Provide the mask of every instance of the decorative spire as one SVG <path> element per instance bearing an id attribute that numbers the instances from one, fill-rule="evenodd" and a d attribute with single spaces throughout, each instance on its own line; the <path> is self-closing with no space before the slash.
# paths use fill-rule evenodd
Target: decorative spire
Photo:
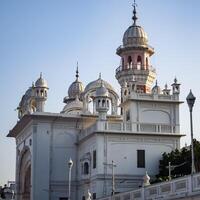
<path id="1" fill-rule="evenodd" d="M 136 5 L 136 0 L 134 0 L 134 4 L 132 5 L 134 9 L 133 12 L 133 17 L 132 18 L 134 22 L 134 25 L 136 25 L 136 23 L 137 19 L 138 19 L 136 14 L 137 14 L 136 8 L 137 4 Z"/>
<path id="2" fill-rule="evenodd" d="M 40 78 L 42 78 L 42 72 L 40 72 Z"/>
<path id="3" fill-rule="evenodd" d="M 79 76 L 78 65 L 78 61 L 77 63 L 76 76 L 76 80 L 78 80 Z"/>
<path id="4" fill-rule="evenodd" d="M 99 73 L 99 78 L 101 81 L 101 73 Z"/>
<path id="5" fill-rule="evenodd" d="M 177 82 L 177 78 L 175 76 L 174 81 L 175 85 Z"/>

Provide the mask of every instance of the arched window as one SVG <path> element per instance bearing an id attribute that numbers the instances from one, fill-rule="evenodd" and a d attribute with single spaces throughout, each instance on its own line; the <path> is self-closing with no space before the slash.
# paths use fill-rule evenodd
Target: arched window
<path id="1" fill-rule="evenodd" d="M 132 59 L 130 55 L 128 58 L 128 67 L 126 68 L 132 68 Z"/>
<path id="2" fill-rule="evenodd" d="M 89 164 L 90 163 L 86 162 L 84 164 L 84 173 L 85 175 L 89 174 Z"/>
<path id="3" fill-rule="evenodd" d="M 101 100 L 98 100 L 98 108 L 100 105 Z"/>
<path id="4" fill-rule="evenodd" d="M 107 100 L 107 107 L 109 107 L 109 100 Z"/>
<path id="5" fill-rule="evenodd" d="M 124 58 L 121 58 L 121 64 L 123 70 L 124 67 Z"/>
<path id="6" fill-rule="evenodd" d="M 127 90 L 124 91 L 124 96 L 128 95 L 127 94 Z"/>
<path id="7" fill-rule="evenodd" d="M 102 107 L 105 107 L 106 106 L 105 101 L 106 100 L 102 100 Z"/>
<path id="8" fill-rule="evenodd" d="M 129 110 L 127 111 L 126 112 L 126 121 L 130 121 L 130 110 Z"/>
<path id="9" fill-rule="evenodd" d="M 149 65 L 147 56 L 146 58 L 146 69 L 148 69 Z"/>
<path id="10" fill-rule="evenodd" d="M 42 91 L 41 89 L 40 93 L 43 98 L 44 93 L 43 89 Z"/>
<path id="11" fill-rule="evenodd" d="M 141 56 L 138 56 L 137 59 L 137 69 L 140 70 L 142 66 L 142 60 Z"/>
<path id="12" fill-rule="evenodd" d="M 47 97 L 47 91 L 45 89 L 45 97 Z"/>

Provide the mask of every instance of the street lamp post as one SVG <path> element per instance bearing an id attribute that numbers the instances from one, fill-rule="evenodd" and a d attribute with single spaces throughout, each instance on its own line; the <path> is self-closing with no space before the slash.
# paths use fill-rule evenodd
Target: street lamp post
<path id="1" fill-rule="evenodd" d="M 193 94 L 191 90 L 190 91 L 190 92 L 187 97 L 186 99 L 187 101 L 190 113 L 190 120 L 191 136 L 191 147 L 192 161 L 192 165 L 191 174 L 193 175 L 195 172 L 194 155 L 194 151 L 193 140 L 193 123 L 192 114 L 193 108 L 196 98 Z"/>
<path id="2" fill-rule="evenodd" d="M 69 182 L 68 195 L 68 200 L 71 200 L 71 172 L 73 164 L 73 162 L 71 158 L 70 158 L 68 162 L 69 172 Z"/>
<path id="3" fill-rule="evenodd" d="M 107 163 L 102 163 L 105 165 L 111 167 L 112 171 L 112 187 L 111 196 L 114 196 L 115 194 L 115 180 L 114 171 L 114 167 L 118 166 L 114 163 L 113 159 L 111 164 Z"/>

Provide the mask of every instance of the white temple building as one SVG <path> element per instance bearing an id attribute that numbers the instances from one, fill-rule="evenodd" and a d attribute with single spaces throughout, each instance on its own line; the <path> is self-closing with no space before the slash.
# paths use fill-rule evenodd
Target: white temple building
<path id="1" fill-rule="evenodd" d="M 77 68 L 75 81 L 71 84 L 68 90 L 68 96 L 64 97 L 64 109 L 59 113 L 45 112 L 45 103 L 48 99 L 48 84 L 41 74 L 39 78 L 26 92 L 19 103 L 18 112 L 19 120 L 7 136 L 16 138 L 16 200 L 64 200 L 69 199 L 69 169 L 68 164 L 69 158 L 73 160 L 71 183 L 71 200 L 85 200 L 89 190 L 92 195 L 92 200 L 109 195 L 113 192 L 117 193 L 132 190 L 143 185 L 143 178 L 147 171 L 152 180 L 159 170 L 159 162 L 164 152 L 169 152 L 180 147 L 180 138 L 184 135 L 180 133 L 179 114 L 179 105 L 183 102 L 179 101 L 180 85 L 176 78 L 169 89 L 167 85 L 162 90 L 155 80 L 157 71 L 151 65 L 151 57 L 154 53 L 154 49 L 148 43 L 147 33 L 137 23 L 136 9 L 134 5 L 133 18 L 133 23 L 124 33 L 122 45 L 117 48 L 117 54 L 120 58 L 121 64 L 116 70 L 115 76 L 121 87 L 121 95 L 117 94 L 112 85 L 100 77 L 96 80 L 91 82 L 84 88 Z M 112 184 L 112 164 L 115 176 L 115 185 Z"/>

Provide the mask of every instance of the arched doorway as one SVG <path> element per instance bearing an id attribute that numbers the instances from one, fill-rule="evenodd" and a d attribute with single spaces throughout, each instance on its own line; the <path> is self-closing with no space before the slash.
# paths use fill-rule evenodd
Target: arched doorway
<path id="1" fill-rule="evenodd" d="M 27 148 L 25 148 L 22 152 L 20 157 L 19 168 L 18 180 L 19 180 L 18 192 L 17 192 L 19 195 L 19 200 L 30 200 L 31 190 L 31 157 L 30 150 Z"/>

